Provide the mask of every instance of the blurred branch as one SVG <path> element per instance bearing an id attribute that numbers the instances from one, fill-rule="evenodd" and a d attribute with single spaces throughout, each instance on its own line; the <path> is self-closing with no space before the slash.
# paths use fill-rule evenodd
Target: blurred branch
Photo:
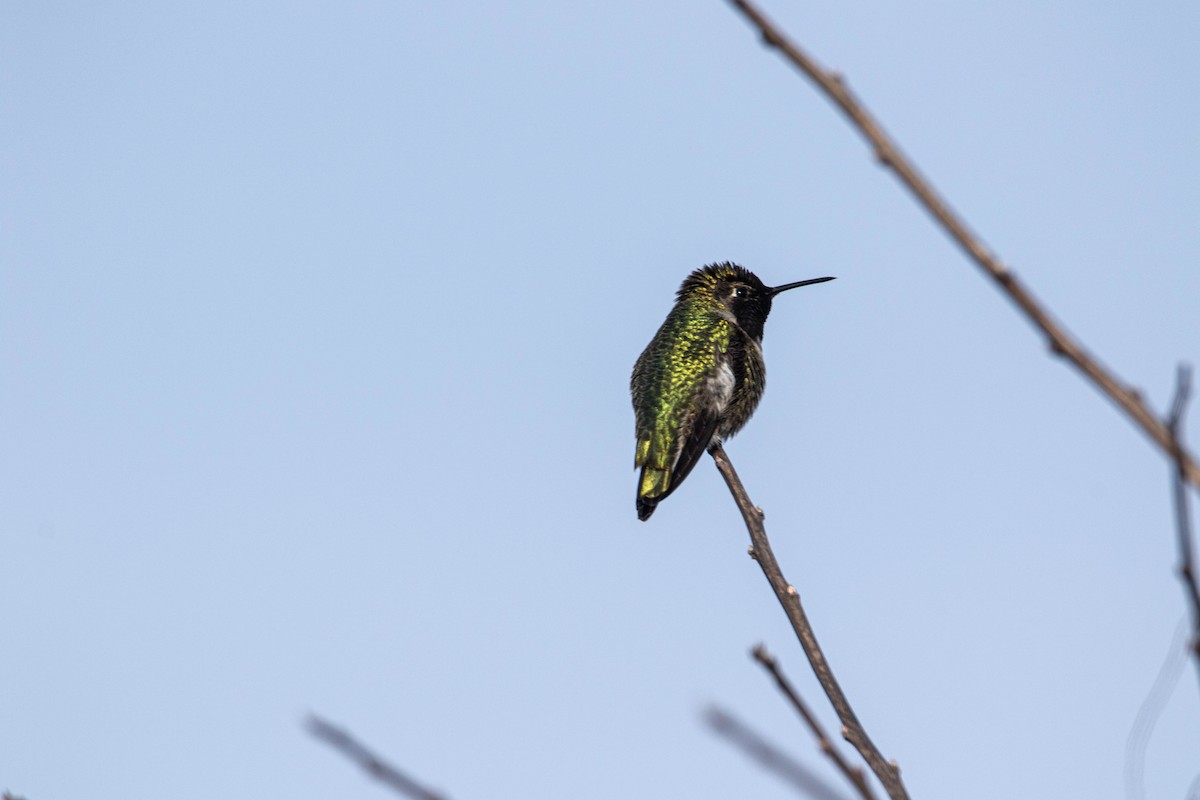
<path id="1" fill-rule="evenodd" d="M 847 800 L 844 796 L 832 788 L 813 772 L 776 748 L 731 715 L 715 706 L 705 712 L 705 719 L 712 730 L 739 748 L 763 767 L 781 777 L 807 796 L 821 800 Z"/>
<path id="2" fill-rule="evenodd" d="M 1178 367 L 1175 397 L 1165 424 L 1171 436 L 1172 454 L 1175 460 L 1173 487 L 1179 558 L 1178 573 L 1190 602 L 1192 629 L 1189 648 L 1195 657 L 1198 671 L 1200 668 L 1200 587 L 1197 582 L 1186 480 L 1186 462 L 1181 440 L 1182 424 L 1191 389 L 1191 370 L 1187 365 Z"/>
<path id="3" fill-rule="evenodd" d="M 348 733 L 314 715 L 310 715 L 307 721 L 307 728 L 313 736 L 324 742 L 361 767 L 373 777 L 403 796 L 419 800 L 446 800 L 445 796 L 426 788 L 383 760 L 357 741 Z"/>
<path id="4" fill-rule="evenodd" d="M 843 757 L 825 731 L 823 727 L 781 671 L 775 658 L 767 652 L 764 645 L 760 644 L 753 648 L 752 654 L 755 659 L 772 677 L 780 690 L 788 699 L 811 730 L 822 752 L 832 760 L 838 768 L 853 785 L 864 800 L 874 800 L 874 796 L 866 780 L 861 768 L 850 765 Z"/>
<path id="5" fill-rule="evenodd" d="M 750 554 L 758 563 L 784 609 L 797 635 L 818 680 L 829 698 L 843 725 L 843 736 L 858 750 L 893 800 L 907 800 L 908 795 L 901 780 L 898 764 L 885 760 L 863 728 L 836 679 L 817 641 L 795 588 L 786 581 L 775 558 L 763 525 L 763 512 L 753 505 L 722 446 L 718 445 L 710 451 L 744 518 L 752 543 Z"/>
<path id="6" fill-rule="evenodd" d="M 1187 649 L 1183 643 L 1189 638 L 1190 626 L 1185 614 L 1180 620 L 1154 682 L 1143 700 L 1128 734 L 1126 742 L 1124 772 L 1125 796 L 1127 800 L 1142 800 L 1146 796 L 1144 778 L 1147 746 L 1155 727 L 1175 688 L 1187 660 Z"/>
<path id="7" fill-rule="evenodd" d="M 871 145 L 879 162 L 892 170 L 918 201 L 966 253 L 1021 310 L 1030 322 L 1045 335 L 1051 351 L 1064 357 L 1113 402 L 1166 454 L 1174 458 L 1185 479 L 1200 489 L 1200 465 L 1172 436 L 1167 427 L 1146 405 L 1137 389 L 1124 384 L 1054 320 L 1048 311 L 1000 260 L 990 253 L 883 130 L 880 124 L 852 94 L 841 75 L 826 70 L 785 36 L 748 0 L 729 0 L 759 30 L 765 44 L 777 50 L 812 81 L 832 100 Z"/>

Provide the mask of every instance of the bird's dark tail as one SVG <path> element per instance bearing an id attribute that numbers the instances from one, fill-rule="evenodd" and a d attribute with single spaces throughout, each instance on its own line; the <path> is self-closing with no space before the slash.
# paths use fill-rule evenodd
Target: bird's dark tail
<path id="1" fill-rule="evenodd" d="M 658 503 L 671 493 L 672 487 L 669 470 L 643 465 L 639 476 L 637 498 L 637 508 L 639 520 L 645 521 L 650 517 Z"/>
<path id="2" fill-rule="evenodd" d="M 637 512 L 639 520 L 644 521 L 648 519 L 654 511 L 658 503 L 658 498 L 653 499 L 642 497 L 637 497 Z"/>

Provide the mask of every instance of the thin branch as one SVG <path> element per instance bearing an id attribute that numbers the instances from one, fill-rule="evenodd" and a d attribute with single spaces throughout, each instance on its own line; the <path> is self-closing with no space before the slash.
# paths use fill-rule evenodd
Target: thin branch
<path id="1" fill-rule="evenodd" d="M 1178 369 L 1175 397 L 1165 424 L 1170 434 L 1175 465 L 1173 487 L 1179 558 L 1178 573 L 1189 600 L 1193 627 L 1189 648 L 1195 657 L 1198 671 L 1200 668 L 1200 587 L 1197 582 L 1186 480 L 1186 462 L 1181 440 L 1183 420 L 1191 389 L 1191 368 L 1182 364 Z"/>
<path id="2" fill-rule="evenodd" d="M 837 749 L 823 727 L 792 685 L 783 674 L 775 658 L 768 653 L 764 645 L 760 644 L 752 649 L 753 658 L 771 675 L 781 692 L 785 695 L 813 733 L 822 752 L 832 760 L 838 768 L 853 785 L 864 800 L 874 800 L 874 795 L 867 782 L 862 769 L 849 764 Z"/>
<path id="3" fill-rule="evenodd" d="M 348 733 L 315 715 L 310 715 L 307 721 L 307 728 L 312 735 L 330 746 L 361 767 L 373 777 L 399 794 L 417 800 L 446 800 L 445 796 L 426 788 L 383 760 L 355 739 Z"/>
<path id="4" fill-rule="evenodd" d="M 1144 776 L 1147 746 L 1164 709 L 1176 687 L 1180 676 L 1188 659 L 1183 643 L 1188 637 L 1190 627 L 1186 618 L 1181 618 L 1153 683 L 1142 702 L 1132 724 L 1126 741 L 1124 771 L 1125 797 L 1129 800 L 1143 800 L 1145 796 Z"/>
<path id="5" fill-rule="evenodd" d="M 760 764 L 763 768 L 776 774 L 802 793 L 818 800 L 846 800 L 845 796 L 835 790 L 816 774 L 781 751 L 728 713 L 716 707 L 710 707 L 705 714 L 705 720 L 713 731 L 722 736 Z"/>
<path id="6" fill-rule="evenodd" d="M 775 558 L 765 531 L 762 512 L 752 504 L 723 447 L 718 445 L 710 451 L 743 516 L 752 542 L 751 555 L 758 563 L 784 609 L 797 635 L 817 678 L 830 700 L 843 725 L 843 736 L 858 750 L 893 800 L 905 800 L 909 797 L 902 783 L 898 765 L 885 759 L 871 740 L 854 712 L 836 679 L 818 643 L 795 588 L 786 581 Z"/>
<path id="7" fill-rule="evenodd" d="M 892 170 L 918 201 L 966 253 L 1024 313 L 1028 320 L 1045 335 L 1051 351 L 1064 357 L 1127 415 L 1166 454 L 1174 458 L 1188 481 L 1200 489 L 1200 465 L 1181 445 L 1174 443 L 1168 429 L 1146 405 L 1137 389 L 1124 384 L 1054 320 L 1049 312 L 1001 261 L 990 253 L 964 222 L 939 195 L 884 131 L 879 123 L 853 95 L 840 75 L 826 70 L 785 36 L 748 0 L 729 0 L 759 30 L 766 45 L 775 48 L 812 81 L 832 100 L 871 145 L 879 162 Z"/>

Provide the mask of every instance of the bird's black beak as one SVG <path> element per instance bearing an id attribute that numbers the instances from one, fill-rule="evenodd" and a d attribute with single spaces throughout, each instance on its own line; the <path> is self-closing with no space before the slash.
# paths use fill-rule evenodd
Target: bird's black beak
<path id="1" fill-rule="evenodd" d="M 829 277 L 823 277 L 785 284 L 777 287 L 768 288 L 768 294 L 772 297 L 785 291 L 803 286 L 830 281 L 836 278 L 831 276 Z"/>

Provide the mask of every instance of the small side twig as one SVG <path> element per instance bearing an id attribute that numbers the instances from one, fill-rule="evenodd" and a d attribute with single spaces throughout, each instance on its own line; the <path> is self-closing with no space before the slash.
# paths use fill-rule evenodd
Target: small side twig
<path id="1" fill-rule="evenodd" d="M 821 724 L 782 672 L 775 658 L 768 653 L 764 645 L 760 644 L 753 647 L 752 654 L 755 660 L 771 675 L 781 692 L 785 695 L 813 733 L 822 752 L 833 761 L 838 768 L 853 785 L 864 800 L 874 800 L 874 795 L 867 782 L 863 770 L 859 767 L 850 765 L 837 749 Z"/>
<path id="2" fill-rule="evenodd" d="M 817 678 L 843 724 L 843 735 L 859 752 L 883 785 L 891 800 L 907 800 L 909 796 L 901 780 L 899 766 L 893 761 L 886 760 L 872 741 L 856 715 L 834 675 L 816 638 L 795 588 L 786 581 L 776 560 L 765 532 L 762 512 L 754 506 L 723 448 L 718 445 L 709 451 L 743 515 L 752 543 L 751 555 L 758 563 L 788 617 Z"/>
<path id="3" fill-rule="evenodd" d="M 749 0 L 729 0 L 758 30 L 765 44 L 775 49 L 812 81 L 839 109 L 868 142 L 880 164 L 890 169 L 915 198 L 970 258 L 1023 313 L 1027 320 L 1044 335 L 1051 352 L 1064 358 L 1109 399 L 1166 454 L 1175 458 L 1188 481 L 1200 489 L 1200 463 L 1181 446 L 1173 445 L 1166 426 L 1147 405 L 1138 389 L 1125 384 L 1058 323 L 1027 286 L 989 250 L 886 133 L 881 125 L 851 91 L 842 76 L 826 69 L 788 38 Z"/>
<path id="4" fill-rule="evenodd" d="M 711 729 L 742 750 L 765 769 L 776 774 L 801 792 L 817 800 L 845 800 L 847 799 L 809 769 L 794 760 L 728 713 L 716 707 L 710 707 L 705 714 L 705 719 Z"/>
<path id="5" fill-rule="evenodd" d="M 314 715 L 310 715 L 307 721 L 307 728 L 312 735 L 330 746 L 361 767 L 373 777 L 398 793 L 414 800 L 446 800 L 446 796 L 426 788 L 393 766 L 386 762 L 352 737 L 349 733 Z"/>
<path id="6" fill-rule="evenodd" d="M 1200 588 L 1197 581 L 1188 498 L 1186 465 L 1182 443 L 1182 426 L 1191 389 L 1191 368 L 1182 364 L 1178 369 L 1175 396 L 1165 424 L 1171 436 L 1172 454 L 1174 458 L 1173 490 L 1179 559 L 1178 573 L 1190 602 L 1192 629 L 1189 647 L 1196 661 L 1197 669 L 1200 670 Z"/>

